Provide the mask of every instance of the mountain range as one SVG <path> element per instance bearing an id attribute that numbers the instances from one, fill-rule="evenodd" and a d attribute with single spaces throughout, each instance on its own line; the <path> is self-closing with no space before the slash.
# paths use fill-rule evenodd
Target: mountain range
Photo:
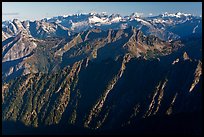
<path id="1" fill-rule="evenodd" d="M 133 13 L 129 16 L 124 17 L 119 14 L 114 14 L 108 15 L 104 13 L 98 13 L 78 14 L 63 16 L 59 16 L 51 18 L 45 18 L 41 20 L 33 21 L 19 21 L 17 18 L 12 21 L 3 21 L 2 24 L 3 32 L 2 36 L 3 40 L 8 37 L 13 35 L 22 30 L 26 30 L 30 35 L 36 38 L 43 38 L 56 36 L 61 37 L 67 37 L 73 34 L 92 29 L 93 28 L 99 28 L 103 30 L 114 29 L 124 29 L 133 26 L 141 30 L 147 35 L 152 34 L 164 40 L 173 40 L 195 33 L 201 34 L 202 26 L 202 17 L 192 15 L 178 12 L 174 14 L 166 13 L 151 17 L 142 17 L 137 14 L 139 13 Z"/>
<path id="2" fill-rule="evenodd" d="M 42 133 L 42 132 L 50 134 L 52 129 L 57 134 L 81 134 L 76 131 L 79 131 L 90 134 L 108 134 L 112 133 L 145 134 L 148 130 L 145 126 L 155 127 L 155 134 L 180 133 L 201 134 L 200 115 L 199 115 L 195 121 L 190 121 L 191 117 L 201 114 L 202 108 L 202 26 L 202 18 L 188 14 L 178 12 L 176 13 L 165 13 L 157 16 L 145 17 L 141 17 L 136 13 L 123 17 L 119 14 L 94 13 L 60 16 L 33 21 L 21 21 L 17 19 L 2 22 L 2 111 L 3 129 L 3 134 L 9 134 L 9 130 L 15 132 L 10 134 L 14 134 L 18 133 L 14 125 L 20 122 L 24 126 L 20 130 L 22 135 L 28 132 L 31 134 Z M 167 127 L 159 131 L 163 124 L 170 124 L 172 127 Z M 171 128 L 179 123 L 176 122 L 180 120 L 180 126 L 176 129 Z M 14 122 L 12 125 L 6 122 Z M 188 123 L 191 124 L 185 124 L 184 120 Z M 63 129 L 63 133 L 59 132 Z"/>

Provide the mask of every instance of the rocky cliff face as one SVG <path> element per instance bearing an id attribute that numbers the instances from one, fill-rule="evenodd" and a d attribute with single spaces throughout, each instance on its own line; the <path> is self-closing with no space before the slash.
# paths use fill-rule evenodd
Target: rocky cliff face
<path id="1" fill-rule="evenodd" d="M 9 38 L 3 41 L 3 74 L 3 79 L 8 80 L 15 77 L 17 72 L 21 75 L 28 74 L 32 72 L 44 72 L 49 73 L 47 72 L 56 71 L 60 67 L 62 68 L 75 62 L 87 58 L 87 62 L 90 60 L 99 61 L 111 58 L 112 59 L 116 60 L 118 57 L 123 56 L 127 53 L 132 57 L 153 58 L 157 56 L 170 54 L 174 50 L 176 50 L 180 47 L 182 47 L 182 43 L 180 41 L 172 42 L 165 42 L 154 36 L 146 36 L 139 30 L 133 27 L 122 30 L 112 30 L 104 31 L 100 29 L 94 29 L 82 32 L 75 35 L 69 37 L 69 39 L 57 38 L 54 37 L 41 40 L 34 38 L 29 34 L 25 31 L 21 31 L 15 36 Z"/>
<path id="2" fill-rule="evenodd" d="M 148 117 L 154 115 L 171 115 L 177 113 L 195 111 L 201 109 L 201 105 L 195 105 L 201 103 L 199 99 L 201 96 L 201 67 L 199 61 L 182 60 L 174 64 L 168 64 L 164 62 L 166 58 L 162 58 L 159 62 L 158 60 L 146 61 L 142 59 L 128 59 L 128 55 L 123 58 L 120 58 L 116 61 L 108 60 L 97 63 L 90 61 L 86 67 L 86 60 L 80 61 L 75 63 L 71 66 L 65 68 L 57 73 L 54 73 L 50 75 L 39 73 L 22 76 L 3 85 L 3 119 L 8 120 L 21 121 L 27 125 L 37 126 L 44 125 L 49 125 L 62 123 L 71 124 L 96 129 L 102 127 L 107 127 L 124 126 L 130 123 L 132 119 L 139 119 Z"/>

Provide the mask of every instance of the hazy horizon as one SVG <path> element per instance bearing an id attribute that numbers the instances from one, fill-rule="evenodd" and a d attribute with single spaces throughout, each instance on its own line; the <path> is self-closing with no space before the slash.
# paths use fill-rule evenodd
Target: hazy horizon
<path id="1" fill-rule="evenodd" d="M 107 14 L 111 14 L 118 13 L 122 15 L 123 16 L 129 15 L 134 12 L 141 13 L 141 15 L 145 17 L 148 16 L 155 16 L 166 12 L 171 13 L 181 12 L 190 14 L 198 16 L 202 16 L 202 2 L 2 2 L 2 20 L 11 20 L 15 18 L 22 20 L 37 20 L 45 18 L 50 18 L 50 17 L 66 15 L 81 13 L 86 13 L 95 12 L 99 13 L 103 12 L 107 12 Z"/>

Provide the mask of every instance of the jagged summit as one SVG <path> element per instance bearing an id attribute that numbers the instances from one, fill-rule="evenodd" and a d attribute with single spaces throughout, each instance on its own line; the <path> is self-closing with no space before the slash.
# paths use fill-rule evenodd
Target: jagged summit
<path id="1" fill-rule="evenodd" d="M 189 60 L 190 59 L 187 53 L 185 51 L 183 54 L 183 59 L 185 60 Z"/>
<path id="2" fill-rule="evenodd" d="M 185 17 L 191 16 L 193 15 L 184 13 L 180 12 L 172 13 L 164 12 L 166 13 L 162 14 L 161 13 L 162 17 L 174 17 L 181 18 L 183 16 L 187 16 Z"/>
<path id="3" fill-rule="evenodd" d="M 130 16 L 130 17 L 134 17 L 138 18 L 142 17 L 143 13 L 133 12 Z"/>

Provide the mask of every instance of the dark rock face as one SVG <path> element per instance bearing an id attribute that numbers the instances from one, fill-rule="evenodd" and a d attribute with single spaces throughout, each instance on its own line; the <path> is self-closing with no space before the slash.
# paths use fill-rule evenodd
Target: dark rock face
<path id="1" fill-rule="evenodd" d="M 2 42 L 12 47 L 3 51 L 6 55 L 14 45 L 21 47 L 23 43 L 27 44 L 35 42 L 36 46 L 24 54 L 19 51 L 20 57 L 9 60 L 9 58 L 3 62 L 4 73 L 10 70 L 7 74 L 3 75 L 4 80 L 2 86 L 2 117 L 3 121 L 13 121 L 26 131 L 18 132 L 12 131 L 15 133 L 47 133 L 50 131 L 57 134 L 62 130 L 61 134 L 77 134 L 77 130 L 81 131 L 85 134 L 107 134 L 116 133 L 144 134 L 145 132 L 158 134 L 159 128 L 164 124 L 169 124 L 173 126 L 177 124 L 177 120 L 181 118 L 181 130 L 177 130 L 171 127 L 166 126 L 161 134 L 170 133 L 171 129 L 174 133 L 201 134 L 200 124 L 199 121 L 201 118 L 199 114 L 202 110 L 202 101 L 201 97 L 202 93 L 202 64 L 201 55 L 202 45 L 200 37 L 192 36 L 194 41 L 189 41 L 185 39 L 169 42 L 164 41 L 152 35 L 146 36 L 140 31 L 133 27 L 125 29 L 103 31 L 99 29 L 93 29 L 76 34 L 67 39 L 53 37 L 40 40 L 35 38 L 26 39 L 26 43 L 22 41 L 23 36 L 21 34 L 18 39 L 12 46 L 13 38 Z M 155 128 L 155 132 L 142 127 L 147 125 L 154 128 L 153 122 L 159 124 Z M 189 119 L 189 125 L 185 125 L 184 121 L 193 116 L 198 116 L 195 122 Z M 12 129 L 12 122 L 3 124 Z M 10 131 L 5 128 L 4 133 L 8 135 Z M 162 123 L 157 123 L 160 119 Z M 196 125 L 197 129 L 192 126 Z M 185 132 L 188 128 L 189 132 Z"/>

